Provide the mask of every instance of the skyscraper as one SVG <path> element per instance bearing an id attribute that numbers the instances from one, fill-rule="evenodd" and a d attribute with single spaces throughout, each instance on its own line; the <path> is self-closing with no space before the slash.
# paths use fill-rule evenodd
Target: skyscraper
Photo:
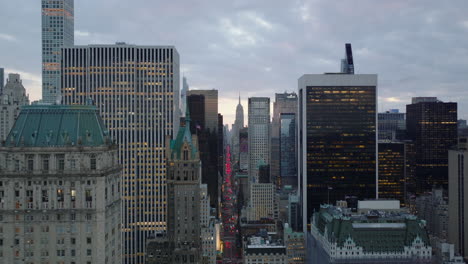
<path id="1" fill-rule="evenodd" d="M 47 0 L 42 0 L 42 90 L 42 100 L 46 103 L 56 103 L 60 98 L 60 94 L 61 90 L 60 85 L 60 71 L 61 49 L 63 47 L 68 47 L 74 45 L 74 0 L 57 0 L 53 1 Z"/>
<path id="2" fill-rule="evenodd" d="M 281 186 L 290 185 L 297 189 L 298 184 L 297 171 L 297 154 L 296 131 L 296 114 L 292 113 L 281 113 L 280 118 L 279 157 L 279 161 L 280 175 Z"/>
<path id="3" fill-rule="evenodd" d="M 336 200 L 341 200 L 346 195 L 356 196 L 360 199 L 375 198 L 377 183 L 376 173 L 377 151 L 376 136 L 377 104 L 377 75 L 369 74 L 356 75 L 346 74 L 307 74 L 298 79 L 299 95 L 298 139 L 299 145 L 298 157 L 299 161 L 299 176 L 301 184 L 304 228 L 312 216 L 313 211 L 319 209 L 321 204 L 328 203 L 334 204 Z"/>
<path id="4" fill-rule="evenodd" d="M 446 103 L 438 100 L 434 97 L 417 97 L 412 99 L 412 104 L 407 105 L 406 110 L 407 114 L 406 125 L 408 137 L 414 141 L 416 154 L 416 167 L 415 171 L 416 183 L 416 192 L 421 193 L 432 190 L 433 184 L 447 189 L 448 183 L 448 150 L 457 144 L 457 103 L 450 102 Z"/>
<path id="5" fill-rule="evenodd" d="M 21 107 L 29 104 L 29 98 L 23 85 L 19 74 L 10 74 L 5 87 L 0 95 L 0 141 L 5 140 L 9 133 L 14 123 L 20 112 Z"/>
<path id="6" fill-rule="evenodd" d="M 350 43 L 346 43 L 345 46 L 345 56 L 341 61 L 341 73 L 352 74 L 354 74 L 354 61 L 352 53 L 352 47 Z"/>
<path id="7" fill-rule="evenodd" d="M 200 221 L 200 179 L 201 165 L 198 148 L 197 136 L 190 133 L 190 115 L 188 110 L 185 117 L 185 125 L 180 127 L 176 139 L 169 141 L 170 135 L 166 143 L 167 175 L 167 187 L 168 217 L 167 215 L 168 236 L 169 240 L 172 244 L 173 250 L 171 256 L 173 263 L 200 263 L 201 252 L 201 248 L 200 232 L 201 228 Z"/>
<path id="8" fill-rule="evenodd" d="M 281 114 L 291 114 L 295 116 L 297 112 L 298 107 L 297 94 L 293 92 L 294 93 L 275 93 L 275 101 L 273 104 L 273 115 L 271 127 L 271 173 L 272 179 L 278 187 L 285 185 L 282 181 L 280 167 L 281 165 L 281 135 Z M 295 144 L 293 144 L 292 148 L 295 148 Z M 286 183 L 291 185 L 291 182 Z M 290 177 L 294 177 L 291 174 Z"/>
<path id="9" fill-rule="evenodd" d="M 406 184 L 405 180 L 406 170 L 406 164 L 405 160 L 406 154 L 406 147 L 404 142 L 378 142 L 378 149 L 379 150 L 378 157 L 378 184 L 379 198 L 388 199 L 399 200 L 401 204 L 405 204 L 405 200 Z"/>
<path id="10" fill-rule="evenodd" d="M 190 128 L 192 133 L 198 135 L 198 141 L 199 153 L 202 164 L 202 171 L 201 182 L 208 184 L 208 191 L 210 198 L 211 206 L 217 209 L 218 199 L 218 138 L 219 134 L 217 130 L 218 122 L 218 112 L 217 90 L 190 90 L 187 96 L 188 100 L 187 102 L 191 117 Z M 213 124 L 213 120 L 217 121 Z"/>
<path id="11" fill-rule="evenodd" d="M 468 153 L 467 146 L 468 148 L 467 138 L 460 138 L 458 146 L 449 151 L 449 178 L 448 193 L 449 197 L 448 206 L 449 204 L 448 213 L 449 218 L 448 223 L 448 234 L 449 242 L 455 244 L 455 250 L 462 255 L 465 259 L 468 258 Z"/>
<path id="12" fill-rule="evenodd" d="M 187 100 L 187 95 L 189 90 L 189 86 L 187 80 L 187 79 L 184 75 L 183 80 L 183 86 L 181 92 L 181 99 L 180 103 L 181 107 L 180 106 L 181 113 L 185 113 L 186 112 Z"/>
<path id="13" fill-rule="evenodd" d="M 121 167 L 118 163 L 118 148 L 112 141 L 95 106 L 80 106 L 34 105 L 24 107 L 6 141 L 0 147 L 0 235 L 0 263 L 121 263 Z"/>
<path id="14" fill-rule="evenodd" d="M 266 164 L 270 164 L 270 98 L 266 97 L 252 97 L 248 99 L 248 142 L 249 164 L 249 183 L 258 183 L 258 166 L 260 161 L 262 161 Z"/>
<path id="15" fill-rule="evenodd" d="M 63 49 L 62 74 L 62 92 L 64 104 L 84 104 L 91 101 L 97 106 L 105 123 L 109 128 L 111 136 L 119 145 L 119 161 L 123 166 L 123 221 L 122 225 L 124 258 L 122 262 L 126 264 L 143 263 L 146 239 L 150 234 L 166 231 L 166 180 L 165 139 L 167 135 L 174 135 L 174 131 L 178 131 L 179 121 L 179 55 L 174 46 L 138 46 L 119 43 L 115 45 L 100 45 L 78 46 Z"/>
<path id="16" fill-rule="evenodd" d="M 239 94 L 239 102 L 236 108 L 236 117 L 235 122 L 232 127 L 232 160 L 233 164 L 239 163 L 240 155 L 240 132 L 244 127 L 244 112 L 243 107 L 241 104 L 241 98 Z"/>

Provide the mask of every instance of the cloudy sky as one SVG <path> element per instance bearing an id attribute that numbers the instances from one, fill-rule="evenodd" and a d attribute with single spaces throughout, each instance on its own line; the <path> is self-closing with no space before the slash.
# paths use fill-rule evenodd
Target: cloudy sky
<path id="1" fill-rule="evenodd" d="M 306 73 L 318 73 L 338 71 L 341 58 L 344 54 L 344 43 L 349 42 L 353 45 L 356 73 L 377 73 L 379 77 L 379 112 L 391 108 L 404 108 L 412 96 L 436 96 L 445 101 L 455 101 L 459 103 L 459 118 L 468 118 L 468 0 L 441 1 L 437 0 L 212 0 L 75 0 L 75 44 L 108 44 L 120 41 L 134 44 L 157 45 L 175 45 L 181 57 L 181 70 L 188 79 L 191 89 L 218 89 L 220 94 L 220 111 L 225 117 L 226 123 L 232 123 L 239 91 L 246 111 L 246 98 L 252 96 L 274 96 L 274 92 L 297 91 L 297 78 Z M 0 67 L 6 68 L 6 72 L 16 72 L 21 74 L 31 98 L 35 100 L 41 97 L 41 27 L 40 0 L 24 0 L 20 1 L 1 1 L 0 7 Z"/>

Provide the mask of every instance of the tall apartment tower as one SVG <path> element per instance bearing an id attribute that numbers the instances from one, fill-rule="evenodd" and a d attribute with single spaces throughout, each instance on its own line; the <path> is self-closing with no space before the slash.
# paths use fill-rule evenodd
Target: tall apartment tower
<path id="1" fill-rule="evenodd" d="M 2 231 L 0 235 L 0 263 L 121 263 L 121 167 L 118 162 L 118 148 L 112 141 L 96 108 L 92 106 L 25 105 L 6 141 L 0 147 L 0 227 Z"/>
<path id="2" fill-rule="evenodd" d="M 187 95 L 189 90 L 189 86 L 187 80 L 187 79 L 184 75 L 183 80 L 183 84 L 181 92 L 181 99 L 180 103 L 181 107 L 180 106 L 181 113 L 185 113 L 186 112 L 187 102 Z"/>
<path id="3" fill-rule="evenodd" d="M 54 103 L 59 102 L 61 89 L 60 87 L 61 81 L 60 79 L 61 47 L 69 47 L 74 45 L 74 0 L 57 0 L 53 1 L 49 0 L 42 0 L 42 88 L 42 100 L 46 103 Z"/>
<path id="4" fill-rule="evenodd" d="M 0 141 L 6 140 L 11 128 L 13 127 L 14 123 L 20 112 L 21 107 L 29 104 L 29 98 L 23 85 L 19 74 L 10 74 L 6 85 L 2 91 L 0 95 Z"/>
<path id="5" fill-rule="evenodd" d="M 421 193 L 432 190 L 432 186 L 439 186 L 445 188 L 448 186 L 448 150 L 457 145 L 457 103 L 450 102 L 446 103 L 438 100 L 434 97 L 417 97 L 412 99 L 412 104 L 407 105 L 406 110 L 407 114 L 406 125 L 408 137 L 414 142 L 416 154 L 416 166 L 415 170 L 416 186 L 416 192 Z"/>
<path id="6" fill-rule="evenodd" d="M 119 161 L 123 166 L 123 247 L 124 253 L 123 264 L 144 263 L 144 257 L 146 238 L 155 233 L 166 231 L 166 180 L 165 139 L 167 135 L 174 135 L 179 125 L 179 55 L 174 46 L 138 46 L 119 43 L 115 45 L 100 45 L 78 46 L 63 49 L 62 74 L 62 92 L 64 104 L 79 104 L 94 103 L 98 108 L 105 124 L 109 128 L 111 137 L 119 143 Z"/>
<path id="7" fill-rule="evenodd" d="M 259 182 L 258 175 L 258 166 L 261 161 L 266 164 L 270 164 L 270 98 L 266 97 L 253 97 L 248 99 L 248 142 L 249 164 L 249 184 Z"/>
<path id="8" fill-rule="evenodd" d="M 201 228 L 200 215 L 200 209 L 201 203 L 200 199 L 201 169 L 201 163 L 198 151 L 198 140 L 196 135 L 192 135 L 190 131 L 190 116 L 187 110 L 185 118 L 185 126 L 180 127 L 179 131 L 175 140 L 169 141 L 169 135 L 166 146 L 167 162 L 167 190 L 168 213 L 167 219 L 168 231 L 168 238 L 171 243 L 173 248 L 172 257 L 172 263 L 200 263 L 201 247 L 200 232 Z"/>
<path id="9" fill-rule="evenodd" d="M 191 115 L 190 129 L 192 134 L 198 135 L 199 154 L 202 164 L 202 183 L 208 184 L 208 194 L 209 192 L 211 206 L 214 208 L 218 208 L 218 182 L 218 139 L 219 135 L 218 128 L 218 90 L 190 90 L 187 96 L 188 100 L 187 102 L 189 111 Z"/>
<path id="10" fill-rule="evenodd" d="M 375 198 L 377 189 L 377 136 L 376 131 L 377 111 L 377 75 L 371 74 L 307 74 L 298 79 L 299 95 L 298 132 L 298 164 L 303 206 L 303 219 L 305 232 L 313 212 L 318 210 L 321 204 L 329 203 L 333 204 L 338 200 L 343 200 L 345 195 L 355 196 L 359 199 Z"/>
<path id="11" fill-rule="evenodd" d="M 297 180 L 293 180 L 294 176 L 288 168 L 285 168 L 286 165 L 285 160 L 289 158 L 294 159 L 296 150 L 295 137 L 296 132 L 294 127 L 292 134 L 285 130 L 286 121 L 288 124 L 290 120 L 294 126 L 298 107 L 297 94 L 295 93 L 275 93 L 275 101 L 273 104 L 273 115 L 271 127 L 271 174 L 272 180 L 278 187 L 286 185 L 291 185 L 297 187 Z M 281 152 L 285 150 L 287 143 L 291 148 L 294 153 L 292 157 L 289 152 Z M 297 160 L 292 160 L 293 169 L 297 166 Z M 290 138 L 292 136 L 292 142 L 286 143 L 286 137 Z M 290 173 L 284 173 L 287 169 Z M 286 135 L 282 132 L 287 132 Z"/>
<path id="12" fill-rule="evenodd" d="M 341 73 L 350 74 L 354 74 L 354 61 L 352 53 L 352 47 L 350 43 L 346 43 L 345 46 L 345 56 L 341 61 Z"/>
<path id="13" fill-rule="evenodd" d="M 466 259 L 468 259 L 468 148 L 467 138 L 460 138 L 458 146 L 449 151 L 449 179 L 448 192 L 449 196 L 448 207 L 448 214 L 449 218 L 448 223 L 448 234 L 449 242 L 455 244 L 455 250 L 459 253 Z"/>

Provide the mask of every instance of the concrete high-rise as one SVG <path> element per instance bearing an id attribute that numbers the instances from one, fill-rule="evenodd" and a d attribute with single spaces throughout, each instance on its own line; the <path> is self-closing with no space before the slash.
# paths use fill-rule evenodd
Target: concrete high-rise
<path id="1" fill-rule="evenodd" d="M 44 103 L 55 103 L 60 100 L 61 84 L 60 78 L 61 48 L 74 45 L 74 0 L 57 0 L 53 1 L 47 0 L 41 0 L 42 14 L 42 97 Z"/>
<path id="2" fill-rule="evenodd" d="M 345 195 L 355 196 L 359 199 L 375 198 L 377 189 L 377 136 L 376 131 L 377 111 L 377 75 L 371 74 L 307 74 L 298 79 L 299 95 L 298 134 L 299 147 L 298 152 L 299 175 L 302 195 L 304 228 L 305 230 L 314 210 L 319 210 L 321 204 L 328 203 L 334 204 L 338 200 L 343 199 Z"/>
<path id="3" fill-rule="evenodd" d="M 118 147 L 113 142 L 96 108 L 92 106 L 25 105 L 6 141 L 0 147 L 0 263 L 121 263 L 121 166 L 118 162 Z"/>
<path id="4" fill-rule="evenodd" d="M 449 178 L 448 193 L 449 197 L 448 206 L 448 234 L 449 242 L 455 244 L 455 250 L 459 253 L 466 259 L 468 259 L 468 148 L 467 138 L 460 138 L 458 146 L 449 151 Z"/>
<path id="5" fill-rule="evenodd" d="M 275 93 L 275 101 L 273 104 L 273 115 L 271 127 L 271 175 L 272 179 L 278 187 L 287 184 L 297 186 L 294 182 L 294 175 L 290 173 L 288 176 L 284 173 L 284 165 L 283 168 L 283 175 L 282 173 L 281 164 L 284 164 L 285 155 L 281 155 L 284 149 L 285 145 L 283 144 L 283 149 L 281 147 L 281 136 L 289 136 L 287 135 L 283 135 L 284 129 L 285 116 L 281 116 L 284 114 L 289 114 L 288 118 L 292 118 L 294 125 L 298 107 L 297 94 L 293 92 L 289 93 L 285 92 L 286 93 Z M 292 145 L 291 146 L 295 152 L 295 127 L 293 131 Z M 291 161 L 291 162 L 295 163 L 293 170 L 297 165 L 297 160 Z M 285 144 L 285 138 L 283 137 L 283 142 Z M 283 179 L 282 176 L 289 178 Z M 290 158 L 295 158 L 295 153 L 294 156 Z M 286 182 L 282 181 L 286 179 Z"/>
<path id="6" fill-rule="evenodd" d="M 270 164 L 270 98 L 266 97 L 253 97 L 248 99 L 248 142 L 249 164 L 249 184 L 259 182 L 258 175 L 258 166 L 260 161 L 262 161 L 266 164 Z"/>
<path id="7" fill-rule="evenodd" d="M 64 104 L 85 104 L 91 101 L 98 107 L 104 122 L 109 129 L 111 137 L 119 143 L 119 161 L 123 166 L 123 221 L 122 225 L 123 237 L 123 264 L 144 263 L 144 255 L 147 237 L 154 233 L 166 231 L 167 223 L 165 141 L 166 135 L 174 135 L 179 126 L 179 55 L 174 46 L 138 46 L 119 43 L 115 45 L 95 45 L 70 47 L 62 49 L 62 92 Z"/>
<path id="8" fill-rule="evenodd" d="M 426 191 L 431 191 L 434 185 L 447 188 L 448 184 L 448 150 L 457 144 L 457 103 L 451 102 L 443 102 L 434 97 L 417 97 L 412 99 L 412 104 L 407 105 L 406 109 L 407 115 L 406 122 L 406 126 L 408 137 L 415 143 L 416 159 L 415 164 L 416 192 L 420 194 Z"/>
<path id="9" fill-rule="evenodd" d="M 29 104 L 29 98 L 23 85 L 19 74 L 10 74 L 6 85 L 2 91 L 0 95 L 0 141 L 5 140 L 9 133 L 14 123 L 20 112 L 21 107 Z"/>

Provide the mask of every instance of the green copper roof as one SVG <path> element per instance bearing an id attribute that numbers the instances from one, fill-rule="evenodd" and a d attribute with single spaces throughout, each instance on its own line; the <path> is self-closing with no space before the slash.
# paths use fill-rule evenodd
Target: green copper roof
<path id="1" fill-rule="evenodd" d="M 185 116 L 185 124 L 184 126 L 180 126 L 179 129 L 177 136 L 175 140 L 171 140 L 170 145 L 172 158 L 176 158 L 180 159 L 181 157 L 181 152 L 184 142 L 188 142 L 190 146 L 192 159 L 195 158 L 196 152 L 197 151 L 192 141 L 192 137 L 190 129 L 190 124 L 191 120 L 190 117 L 190 113 L 188 105 L 188 101 L 187 100 L 187 104 Z"/>
<path id="2" fill-rule="evenodd" d="M 5 146 L 14 147 L 36 147 L 59 146 L 71 146 L 75 145 L 82 146 L 91 146 L 112 145 L 108 131 L 105 127 L 96 107 L 92 106 L 74 105 L 32 105 L 23 107 L 18 117 L 5 142 Z"/>
<path id="3" fill-rule="evenodd" d="M 404 246 L 410 246 L 418 236 L 425 245 L 430 245 L 429 239 L 425 228 L 421 220 L 416 219 L 414 216 L 407 214 L 397 214 L 378 217 L 371 217 L 363 215 L 357 216 L 342 215 L 341 211 L 325 206 L 315 214 L 314 220 L 314 224 L 322 235 L 327 234 L 329 241 L 337 242 L 338 246 L 342 247 L 347 239 L 351 238 L 357 245 L 363 247 L 364 252 L 404 252 Z"/>

